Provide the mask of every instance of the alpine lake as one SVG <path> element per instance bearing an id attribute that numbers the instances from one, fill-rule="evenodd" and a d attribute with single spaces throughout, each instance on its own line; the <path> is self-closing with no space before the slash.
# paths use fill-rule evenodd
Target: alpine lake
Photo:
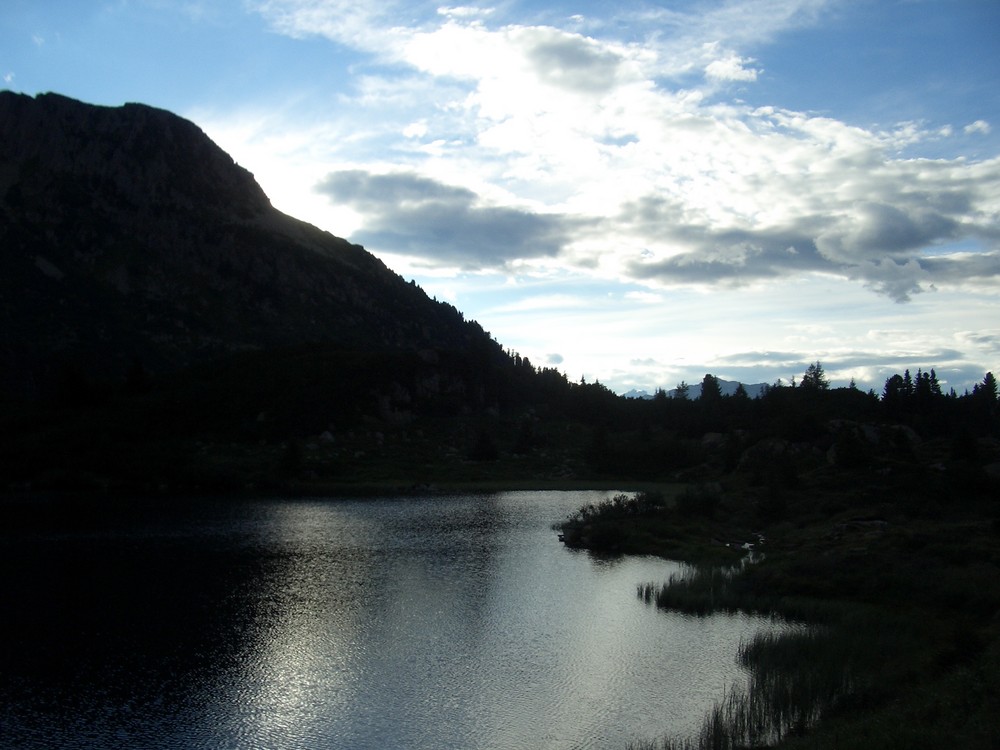
<path id="1" fill-rule="evenodd" d="M 5 634 L 0 665 L 0 745 L 6 748 L 252 748 L 283 749 L 465 748 L 480 750 L 623 748 L 636 740 L 692 734 L 725 689 L 747 677 L 735 659 L 740 642 L 779 625 L 765 618 L 732 613 L 698 617 L 659 610 L 636 596 L 637 585 L 663 582 L 685 566 L 651 556 L 603 558 L 563 547 L 552 527 L 582 505 L 608 498 L 614 492 L 519 491 L 481 495 L 347 499 L 172 499 L 96 502 L 36 499 L 6 503 L 0 535 L 0 586 Z"/>

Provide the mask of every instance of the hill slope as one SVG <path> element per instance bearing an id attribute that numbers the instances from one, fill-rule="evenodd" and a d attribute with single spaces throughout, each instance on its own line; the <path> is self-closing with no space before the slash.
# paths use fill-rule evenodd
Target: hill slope
<path id="1" fill-rule="evenodd" d="M 462 351 L 496 347 L 477 324 L 465 321 L 453 307 L 430 300 L 422 290 L 402 279 L 364 249 L 276 211 L 253 178 L 192 123 L 163 110 L 137 104 L 114 108 L 93 106 L 53 94 L 29 96 L 0 91 L 0 369 L 4 393 L 37 396 L 67 367 L 95 378 L 120 379 L 138 360 L 148 372 L 168 372 L 233 353 L 318 342 L 367 351 L 435 348 Z"/>

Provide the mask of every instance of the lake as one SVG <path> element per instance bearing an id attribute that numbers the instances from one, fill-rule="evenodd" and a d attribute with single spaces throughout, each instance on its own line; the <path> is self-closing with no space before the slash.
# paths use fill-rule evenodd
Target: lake
<path id="1" fill-rule="evenodd" d="M 0 664 L 0 746 L 7 748 L 351 748 L 467 748 L 479 750 L 622 748 L 631 740 L 693 732 L 726 685 L 745 679 L 735 657 L 739 641 L 772 624 L 762 618 L 724 614 L 701 618 L 659 611 L 636 598 L 637 584 L 664 581 L 681 565 L 650 557 L 602 559 L 563 547 L 551 527 L 581 505 L 611 495 L 604 492 L 513 492 L 436 498 L 192 500 L 96 504 L 68 500 L 5 504 L 0 537 L 0 594 L 3 598 L 4 639 Z"/>

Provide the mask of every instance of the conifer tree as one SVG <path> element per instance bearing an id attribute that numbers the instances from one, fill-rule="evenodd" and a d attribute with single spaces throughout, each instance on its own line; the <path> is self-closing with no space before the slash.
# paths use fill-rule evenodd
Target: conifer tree
<path id="1" fill-rule="evenodd" d="M 824 371 L 820 362 L 816 361 L 808 366 L 801 383 L 801 387 L 814 390 L 826 390 L 830 387 Z"/>
<path id="2" fill-rule="evenodd" d="M 972 396 L 989 405 L 993 405 L 997 403 L 998 395 L 998 388 L 997 381 L 992 372 L 987 372 L 982 382 L 974 385 Z"/>
<path id="3" fill-rule="evenodd" d="M 710 374 L 706 374 L 702 382 L 701 401 L 706 404 L 720 401 L 722 396 L 721 388 L 717 378 Z"/>

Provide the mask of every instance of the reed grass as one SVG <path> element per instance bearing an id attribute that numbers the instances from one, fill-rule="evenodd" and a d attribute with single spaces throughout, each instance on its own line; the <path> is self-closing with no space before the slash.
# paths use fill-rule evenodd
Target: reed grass
<path id="1" fill-rule="evenodd" d="M 833 604 L 761 597 L 747 583 L 748 571 L 741 567 L 722 569 L 700 566 L 692 567 L 661 585 L 646 583 L 637 587 L 638 596 L 651 605 L 702 615 L 718 611 L 753 610 L 778 617 L 788 611 L 810 614 L 809 622 L 825 624 L 794 625 L 779 631 L 761 632 L 739 646 L 738 660 L 749 672 L 745 683 L 732 685 L 710 711 L 697 734 L 689 738 L 669 737 L 631 744 L 632 750 L 721 750 L 773 746 L 790 737 L 800 736 L 823 717 L 840 711 L 877 707 L 888 699 L 886 685 L 907 680 L 906 670 L 920 668 L 913 663 L 912 654 L 922 649 L 919 628 L 905 617 L 887 617 L 885 611 L 859 605 Z"/>

